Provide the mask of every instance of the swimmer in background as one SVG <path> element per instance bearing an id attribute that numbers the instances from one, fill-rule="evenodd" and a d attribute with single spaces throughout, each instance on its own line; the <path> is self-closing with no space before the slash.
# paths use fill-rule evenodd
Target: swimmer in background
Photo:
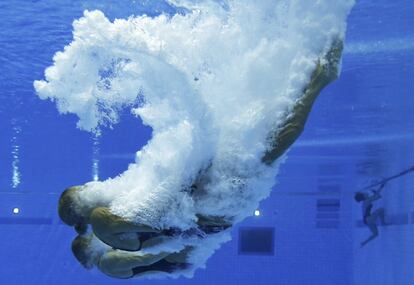
<path id="1" fill-rule="evenodd" d="M 365 241 L 361 242 L 361 247 L 365 246 L 368 243 L 377 237 L 378 237 L 379 233 L 377 223 L 378 218 L 380 219 L 383 225 L 385 225 L 385 213 L 383 207 L 379 208 L 374 211 L 372 211 L 374 204 L 372 203 L 382 198 L 381 193 L 386 183 L 385 182 L 376 190 L 371 190 L 372 194 L 365 192 L 357 192 L 353 198 L 358 202 L 362 202 L 362 209 L 363 221 L 365 225 L 367 225 L 371 232 L 371 236 L 366 239 Z"/>
<path id="2" fill-rule="evenodd" d="M 87 235 L 80 235 L 76 237 L 72 243 L 72 251 L 77 260 L 87 269 L 91 269 L 96 266 L 101 272 L 108 276 L 121 279 L 138 278 L 149 274 L 170 273 L 189 268 L 191 265 L 188 261 L 188 257 L 193 248 L 191 245 L 178 252 L 163 252 L 156 254 L 147 254 L 140 252 L 133 252 L 114 249 L 107 246 L 102 246 L 92 233 Z M 152 241 L 143 245 L 144 248 L 153 246 Z"/>

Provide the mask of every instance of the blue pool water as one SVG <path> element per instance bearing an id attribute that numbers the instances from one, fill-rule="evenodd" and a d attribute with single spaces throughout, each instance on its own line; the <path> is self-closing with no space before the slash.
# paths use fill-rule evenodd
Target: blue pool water
<path id="1" fill-rule="evenodd" d="M 232 229 L 232 241 L 224 244 L 208 261 L 205 269 L 199 269 L 193 279 L 159 280 L 112 280 L 96 271 L 85 271 L 71 255 L 70 245 L 75 233 L 60 222 L 56 212 L 58 196 L 67 186 L 83 184 L 94 179 L 104 180 L 122 173 L 135 158 L 135 151 L 145 145 L 151 137 L 151 130 L 126 112 L 121 114 L 120 123 L 112 129 L 106 127 L 98 137 L 75 128 L 77 119 L 74 115 L 60 115 L 53 102 L 40 100 L 33 89 L 33 81 L 44 78 L 44 69 L 51 65 L 54 54 L 72 41 L 72 21 L 82 16 L 84 10 L 101 9 L 111 20 L 145 13 L 153 17 L 161 13 L 174 14 L 176 10 L 163 1 L 154 1 L 34 0 L 0 0 L 0 271 L 0 284 L 132 284 L 232 284 L 409 285 L 414 283 L 414 188 L 414 174 L 408 174 L 387 184 L 382 201 L 390 226 L 380 228 L 380 237 L 362 249 L 358 245 L 370 233 L 362 226 L 360 206 L 352 199 L 354 191 L 375 180 L 394 175 L 414 165 L 414 99 L 413 95 L 414 85 L 414 2 L 406 0 L 361 0 L 356 3 L 349 17 L 341 77 L 322 92 L 313 109 L 303 134 L 292 148 L 278 175 L 278 182 L 269 198 L 262 201 L 257 213 Z M 262 253 L 248 251 L 258 247 Z M 249 241 L 249 230 L 255 238 Z"/>

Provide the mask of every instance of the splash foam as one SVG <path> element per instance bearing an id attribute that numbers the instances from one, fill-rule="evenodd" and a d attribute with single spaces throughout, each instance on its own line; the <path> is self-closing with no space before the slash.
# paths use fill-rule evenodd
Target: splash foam
<path id="1" fill-rule="evenodd" d="M 186 8 L 187 14 L 153 17 L 141 16 L 109 21 L 101 11 L 85 11 L 84 16 L 74 22 L 73 41 L 54 57 L 54 65 L 46 69 L 44 81 L 35 81 L 34 86 L 40 98 L 55 100 L 60 113 L 74 113 L 79 117 L 78 128 L 93 132 L 103 126 L 117 124 L 119 110 L 127 108 L 153 130 L 153 137 L 143 149 L 137 151 L 137 161 L 116 178 L 88 184 L 80 197 L 86 205 L 109 205 L 114 213 L 158 228 L 169 227 L 189 228 L 195 226 L 196 214 L 226 216 L 236 222 L 253 213 L 260 201 L 268 195 L 273 184 L 278 162 L 272 167 L 264 166 L 261 161 L 268 132 L 283 122 L 308 81 L 317 61 L 327 50 L 334 39 L 344 37 L 347 16 L 353 5 L 353 0 L 333 1 L 329 0 L 311 1 L 304 0 L 274 1 L 269 0 L 253 1 L 200 1 L 171 0 L 170 3 Z M 207 258 L 229 236 L 226 231 L 221 238 L 201 240 L 194 256 L 202 256 L 193 262 L 201 267 Z M 210 172 L 207 194 L 194 198 L 186 190 L 206 167 Z"/>

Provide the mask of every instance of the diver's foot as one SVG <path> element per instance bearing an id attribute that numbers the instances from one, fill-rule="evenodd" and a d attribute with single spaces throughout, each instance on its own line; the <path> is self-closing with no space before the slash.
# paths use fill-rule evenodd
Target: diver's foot
<path id="1" fill-rule="evenodd" d="M 321 60 L 318 64 L 316 73 L 318 73 L 324 77 L 326 81 L 330 82 L 334 80 L 338 77 L 339 73 L 340 63 L 341 58 L 343 49 L 343 40 L 339 38 L 333 39 L 333 41 L 331 46 L 329 50 Z"/>
<path id="2" fill-rule="evenodd" d="M 324 87 L 333 81 L 338 78 L 340 69 L 340 62 L 343 49 L 343 42 L 341 38 L 337 38 L 332 41 L 330 49 L 322 57 L 318 59 L 316 63 L 316 67 L 311 76 L 310 82 L 306 88 L 305 96 L 309 96 L 314 99 L 320 92 Z M 304 96 L 304 101 L 306 98 Z"/>

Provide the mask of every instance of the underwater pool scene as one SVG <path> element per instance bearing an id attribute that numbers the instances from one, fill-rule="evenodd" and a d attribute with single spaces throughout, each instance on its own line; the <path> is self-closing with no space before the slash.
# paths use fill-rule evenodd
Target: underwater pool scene
<path id="1" fill-rule="evenodd" d="M 414 55 L 414 2 L 407 0 L 256 0 L 0 0 L 0 284 L 63 284 L 246 285 L 414 285 Z"/>

